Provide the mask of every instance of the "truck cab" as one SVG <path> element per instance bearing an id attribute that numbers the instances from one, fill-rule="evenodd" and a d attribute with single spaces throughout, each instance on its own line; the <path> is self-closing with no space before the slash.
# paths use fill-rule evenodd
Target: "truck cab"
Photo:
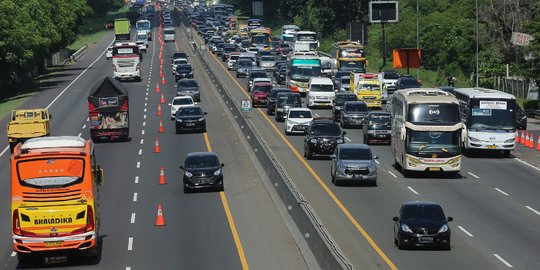
<path id="1" fill-rule="evenodd" d="M 7 126 L 7 132 L 10 149 L 12 154 L 15 147 L 18 143 L 23 142 L 31 138 L 49 136 L 50 134 L 50 119 L 52 118 L 47 109 L 25 109 L 23 110 L 13 110 L 11 114 L 11 120 Z"/>

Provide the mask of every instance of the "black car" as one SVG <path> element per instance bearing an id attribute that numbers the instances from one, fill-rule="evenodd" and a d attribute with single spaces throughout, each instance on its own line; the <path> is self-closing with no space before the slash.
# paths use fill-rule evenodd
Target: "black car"
<path id="1" fill-rule="evenodd" d="M 183 58 L 187 59 L 188 57 L 186 53 L 184 52 L 176 52 L 172 54 L 171 59 L 171 64 L 173 64 L 175 59 Z"/>
<path id="2" fill-rule="evenodd" d="M 281 92 L 277 94 L 275 105 L 275 110 L 274 108 L 276 122 L 284 122 L 284 117 L 288 112 L 290 108 L 302 107 L 302 102 L 300 94 L 295 92 Z"/>
<path id="3" fill-rule="evenodd" d="M 273 76 L 277 78 L 279 69 L 283 67 L 287 67 L 287 62 L 285 61 L 277 61 L 273 71 Z"/>
<path id="4" fill-rule="evenodd" d="M 247 91 L 250 91 L 251 88 L 253 83 L 253 79 L 258 78 L 268 78 L 268 76 L 264 70 L 259 68 L 252 68 L 250 71 L 248 77 L 247 75 L 248 81 L 246 87 Z"/>
<path id="5" fill-rule="evenodd" d="M 214 52 L 217 57 L 221 57 L 223 52 L 224 51 L 222 51 L 225 45 L 225 43 L 223 42 L 219 42 L 221 43 L 217 43 L 216 48 L 216 50 Z"/>
<path id="6" fill-rule="evenodd" d="M 364 143 L 370 145 L 368 144 L 375 142 L 380 143 L 384 143 L 391 144 L 391 114 L 387 112 L 371 112 L 364 118 L 363 129 L 363 135 Z"/>
<path id="7" fill-rule="evenodd" d="M 184 193 L 188 193 L 196 189 L 216 188 L 219 192 L 224 190 L 222 169 L 225 165 L 220 162 L 216 154 L 212 152 L 192 152 L 187 155 L 184 162 L 184 165 L 179 167 L 183 172 L 183 179 Z"/>
<path id="8" fill-rule="evenodd" d="M 199 86 L 196 80 L 192 79 L 185 79 L 179 81 L 176 87 L 176 95 L 178 96 L 187 95 L 192 96 L 193 100 L 199 102 L 201 101 L 200 92 Z"/>
<path id="9" fill-rule="evenodd" d="M 290 89 L 288 88 L 273 88 L 270 92 L 270 93 L 267 99 L 266 113 L 269 115 L 271 115 L 275 114 L 275 109 L 276 100 L 277 96 L 279 93 L 290 92 Z"/>
<path id="10" fill-rule="evenodd" d="M 343 104 L 347 101 L 358 101 L 358 98 L 356 94 L 349 92 L 337 92 L 332 103 L 332 112 L 334 121 L 338 121 L 338 123 L 341 119 L 341 110 L 343 106 Z"/>
<path id="11" fill-rule="evenodd" d="M 180 80 L 185 78 L 189 78 L 193 79 L 194 77 L 193 72 L 194 70 L 190 64 L 179 64 L 181 65 L 177 65 L 176 69 L 175 78 L 175 82 L 177 82 Z"/>
<path id="12" fill-rule="evenodd" d="M 285 84 L 286 80 L 287 72 L 287 68 L 286 66 L 282 66 L 277 73 L 276 80 L 278 85 L 279 84 Z"/>
<path id="13" fill-rule="evenodd" d="M 176 134 L 186 131 L 195 131 L 206 132 L 206 120 L 205 116 L 207 113 L 202 110 L 199 106 L 191 106 L 187 107 L 180 107 L 176 113 L 175 118 L 175 126 Z"/>
<path id="14" fill-rule="evenodd" d="M 357 126 L 361 128 L 363 124 L 363 120 L 369 112 L 367 105 L 362 101 L 346 101 L 343 105 L 341 112 L 341 127 L 346 128 Z"/>
<path id="15" fill-rule="evenodd" d="M 523 110 L 522 110 L 520 106 L 517 106 L 516 113 L 516 128 L 519 130 L 526 130 L 527 128 L 527 117 Z"/>
<path id="16" fill-rule="evenodd" d="M 350 71 L 347 71 L 339 70 L 334 74 L 333 78 L 334 84 L 337 85 L 337 79 L 342 77 L 345 76 L 350 76 Z"/>
<path id="17" fill-rule="evenodd" d="M 222 51 L 222 61 L 224 62 L 229 58 L 231 53 L 237 51 L 236 47 L 233 46 L 235 45 L 227 44 L 226 44 Z"/>
<path id="18" fill-rule="evenodd" d="M 306 131 L 306 135 L 304 141 L 304 157 L 308 159 L 312 159 L 314 155 L 319 154 L 330 155 L 334 153 L 334 151 L 338 144 L 344 143 L 344 136 L 346 132 L 341 130 L 341 129 L 337 123 L 331 120 L 321 119 L 315 119 L 308 127 Z"/>
<path id="19" fill-rule="evenodd" d="M 418 81 L 414 78 L 410 76 L 403 76 L 399 78 L 396 83 L 396 89 L 419 88 L 421 87 Z"/>
<path id="20" fill-rule="evenodd" d="M 428 246 L 439 247 L 447 250 L 451 250 L 450 229 L 447 223 L 454 219 L 451 217 L 446 217 L 442 208 L 439 204 L 432 202 L 413 201 L 415 202 L 406 202 L 402 205 L 398 216 L 393 217 L 394 223 L 394 242 L 400 250 L 409 247 L 413 247 Z"/>

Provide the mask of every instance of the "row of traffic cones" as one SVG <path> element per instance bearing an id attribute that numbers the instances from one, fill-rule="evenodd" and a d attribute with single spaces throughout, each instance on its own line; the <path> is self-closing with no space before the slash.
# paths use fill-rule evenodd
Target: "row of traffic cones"
<path id="1" fill-rule="evenodd" d="M 517 132 L 516 135 L 516 143 L 518 143 L 526 147 L 531 148 L 535 148 L 534 143 L 534 135 L 531 133 L 530 135 L 529 133 L 522 130 L 521 135 L 521 139 L 518 134 Z M 539 150 L 540 152 L 540 137 L 539 135 L 536 146 L 536 150 Z"/>

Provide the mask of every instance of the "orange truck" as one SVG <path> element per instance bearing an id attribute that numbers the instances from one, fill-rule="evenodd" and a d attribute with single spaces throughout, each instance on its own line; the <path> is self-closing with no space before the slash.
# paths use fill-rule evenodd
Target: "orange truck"
<path id="1" fill-rule="evenodd" d="M 17 253 L 19 261 L 23 261 L 51 254 L 62 254 L 63 256 L 53 257 L 58 260 L 63 257 L 67 258 L 67 252 L 75 252 L 87 256 L 94 257 L 98 255 L 99 219 L 98 186 L 104 184 L 103 171 L 96 162 L 93 142 L 76 136 L 50 136 L 30 139 L 17 145 L 11 158 L 11 202 L 13 250 Z"/>

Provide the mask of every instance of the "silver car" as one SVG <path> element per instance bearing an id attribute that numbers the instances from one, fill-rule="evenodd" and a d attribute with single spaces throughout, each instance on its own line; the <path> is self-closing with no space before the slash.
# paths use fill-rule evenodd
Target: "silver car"
<path id="1" fill-rule="evenodd" d="M 332 160 L 331 168 L 332 182 L 337 186 L 345 182 L 351 183 L 364 183 L 376 186 L 377 184 L 377 168 L 375 160 L 378 156 L 373 156 L 370 147 L 364 144 L 359 144 L 347 143 L 337 145 L 333 155 L 331 156 Z"/>
<path id="2" fill-rule="evenodd" d="M 262 56 L 259 63 L 259 67 L 267 71 L 269 71 L 273 70 L 276 64 L 276 60 L 275 60 L 274 56 Z"/>

